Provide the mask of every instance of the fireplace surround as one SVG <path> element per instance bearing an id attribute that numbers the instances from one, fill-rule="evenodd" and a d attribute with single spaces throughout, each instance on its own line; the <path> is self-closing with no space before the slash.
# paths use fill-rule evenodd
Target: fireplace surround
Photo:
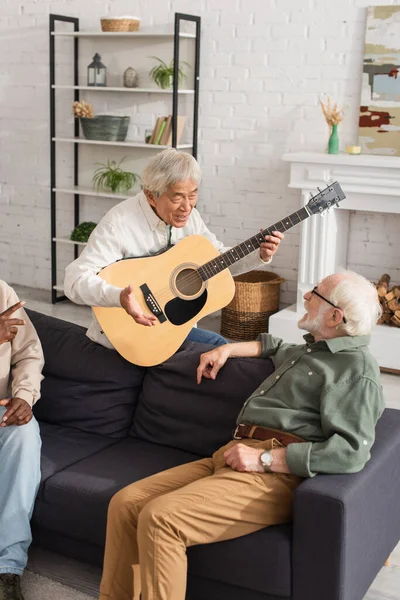
<path id="1" fill-rule="evenodd" d="M 318 188 L 338 180 L 347 198 L 338 207 L 319 217 L 312 217 L 301 224 L 301 237 L 299 257 L 297 291 L 297 303 L 270 317 L 269 326 L 270 333 L 292 343 L 302 343 L 303 332 L 297 328 L 297 322 L 304 313 L 303 302 L 303 295 L 327 275 L 347 266 L 350 210 L 400 214 L 400 158 L 388 156 L 311 153 L 301 152 L 283 155 L 283 160 L 290 163 L 290 178 L 289 187 L 301 190 L 301 206 L 306 205 L 311 193 L 313 196 Z M 373 331 L 370 348 L 382 369 L 391 370 L 400 373 L 400 328 L 378 325 Z M 382 265 L 382 274 L 386 266 Z"/>

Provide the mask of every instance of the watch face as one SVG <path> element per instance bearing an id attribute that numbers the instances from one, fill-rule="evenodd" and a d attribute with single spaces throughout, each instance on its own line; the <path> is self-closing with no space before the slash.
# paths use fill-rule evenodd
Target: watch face
<path id="1" fill-rule="evenodd" d="M 270 451 L 266 451 L 262 453 L 261 458 L 261 462 L 262 462 L 264 466 L 268 466 L 269 467 L 272 463 L 272 455 Z"/>

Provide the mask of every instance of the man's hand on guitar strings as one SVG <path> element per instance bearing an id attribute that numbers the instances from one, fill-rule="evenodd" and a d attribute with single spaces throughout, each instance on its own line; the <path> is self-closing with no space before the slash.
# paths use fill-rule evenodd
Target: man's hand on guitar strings
<path id="1" fill-rule="evenodd" d="M 134 319 L 136 323 L 146 326 L 150 327 L 155 325 L 157 321 L 157 318 L 149 313 L 144 313 L 139 303 L 136 299 L 133 293 L 133 289 L 131 285 L 129 285 L 123 290 L 120 295 L 120 299 L 121 307 L 123 307 L 127 313 L 129 315 Z"/>
<path id="2" fill-rule="evenodd" d="M 269 262 L 269 261 L 277 251 L 281 241 L 284 239 L 284 235 L 278 231 L 273 231 L 273 236 L 265 236 L 266 241 L 260 244 L 260 255 L 261 259 L 265 262 Z"/>

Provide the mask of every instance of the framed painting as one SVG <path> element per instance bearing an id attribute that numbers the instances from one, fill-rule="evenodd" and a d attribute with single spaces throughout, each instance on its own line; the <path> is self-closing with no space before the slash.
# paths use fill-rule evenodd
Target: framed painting
<path id="1" fill-rule="evenodd" d="M 363 153 L 385 155 L 400 156 L 400 6 L 369 6 L 367 18 L 359 122 L 359 144 Z"/>

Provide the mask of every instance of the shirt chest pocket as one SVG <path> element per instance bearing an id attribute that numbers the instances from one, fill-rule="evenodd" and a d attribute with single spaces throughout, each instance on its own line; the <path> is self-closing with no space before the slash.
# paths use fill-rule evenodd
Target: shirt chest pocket
<path id="1" fill-rule="evenodd" d="M 317 408 L 317 398 L 319 398 L 321 390 L 324 384 L 324 378 L 311 366 L 297 363 L 287 370 L 282 377 L 287 381 L 285 381 L 288 395 L 292 398 L 294 406 L 298 405 L 303 408 L 307 406 L 311 408 Z"/>

